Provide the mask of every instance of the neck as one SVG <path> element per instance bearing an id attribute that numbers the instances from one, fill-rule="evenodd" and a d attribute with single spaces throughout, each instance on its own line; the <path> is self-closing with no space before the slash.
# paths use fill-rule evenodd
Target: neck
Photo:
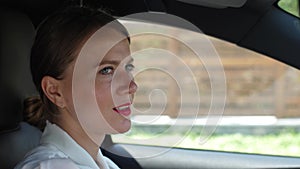
<path id="1" fill-rule="evenodd" d="M 60 120 L 55 120 L 54 124 L 55 123 L 59 126 L 66 132 L 83 148 L 89 153 L 91 157 L 95 160 L 97 159 L 97 155 L 100 147 L 104 139 L 105 135 L 106 134 L 98 135 L 97 136 L 97 141 L 95 141 L 92 139 L 90 137 L 83 129 L 78 121 L 73 119 L 72 117 L 59 117 Z M 68 114 L 69 113 L 64 113 L 64 114 Z M 63 114 L 62 113 L 61 116 L 63 116 Z"/>

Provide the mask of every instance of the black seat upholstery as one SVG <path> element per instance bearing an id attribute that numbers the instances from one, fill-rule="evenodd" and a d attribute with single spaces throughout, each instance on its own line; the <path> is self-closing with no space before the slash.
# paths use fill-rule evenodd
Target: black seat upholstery
<path id="1" fill-rule="evenodd" d="M 22 101 L 29 96 L 35 94 L 35 88 L 32 82 L 30 73 L 29 64 L 30 49 L 34 39 L 35 31 L 30 19 L 25 14 L 2 7 L 0 11 L 0 77 L 1 81 L 0 86 L 0 160 L 1 162 L 0 169 L 10 169 L 14 167 L 18 161 L 22 159 L 27 152 L 38 144 L 41 133 L 37 128 L 33 127 L 26 123 L 22 122 Z"/>

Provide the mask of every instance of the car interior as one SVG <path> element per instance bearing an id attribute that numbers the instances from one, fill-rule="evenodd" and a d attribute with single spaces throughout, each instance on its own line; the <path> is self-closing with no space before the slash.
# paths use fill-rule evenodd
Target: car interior
<path id="1" fill-rule="evenodd" d="M 201 29 L 204 33 L 233 43 L 239 46 L 264 54 L 299 69 L 300 65 L 299 53 L 300 35 L 300 20 L 279 9 L 275 0 L 234 0 L 221 3 L 221 1 L 195 0 L 146 0 L 142 1 L 136 0 L 129 1 L 105 0 L 91 0 L 86 2 L 95 7 L 104 7 L 110 10 L 114 16 L 119 17 L 140 12 L 153 12 L 166 13 L 178 16 L 189 21 Z M 38 144 L 42 131 L 22 121 L 22 113 L 23 101 L 26 97 L 37 94 L 30 75 L 29 66 L 29 59 L 31 47 L 34 40 L 36 30 L 40 22 L 49 14 L 60 7 L 81 2 L 73 0 L 25 0 L 21 1 L 9 0 L 1 0 L 0 21 L 0 48 L 1 89 L 0 132 L 0 168 L 11 169 L 22 159 L 27 152 Z M 143 168 L 147 169 L 154 168 L 258 168 L 300 168 L 300 158 L 279 156 L 273 156 L 237 153 L 173 148 L 169 149 L 165 147 L 134 145 L 114 143 L 109 135 L 107 136 L 101 148 L 104 155 L 110 158 L 121 168 Z M 150 158 L 135 158 L 142 154 L 159 152 L 165 149 L 167 152 Z M 164 22 L 158 18 L 151 18 L 151 22 L 159 23 Z M 181 27 L 175 23 L 161 23 L 166 25 Z"/>

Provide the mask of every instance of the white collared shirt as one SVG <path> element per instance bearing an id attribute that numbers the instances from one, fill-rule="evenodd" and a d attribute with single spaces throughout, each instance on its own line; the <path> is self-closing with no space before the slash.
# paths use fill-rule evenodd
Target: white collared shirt
<path id="1" fill-rule="evenodd" d="M 106 157 L 103 156 L 99 149 L 96 161 L 88 154 L 88 152 L 75 142 L 66 132 L 56 125 L 50 123 L 48 121 L 40 141 L 40 145 L 25 155 L 25 159 L 16 166 L 15 169 L 61 169 L 59 168 L 68 169 L 119 169 L 119 167 Z"/>

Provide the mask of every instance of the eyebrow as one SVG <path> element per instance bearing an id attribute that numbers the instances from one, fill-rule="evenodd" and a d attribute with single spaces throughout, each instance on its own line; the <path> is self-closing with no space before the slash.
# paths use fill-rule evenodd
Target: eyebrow
<path id="1" fill-rule="evenodd" d="M 101 64 L 98 65 L 109 64 L 118 65 L 120 62 L 121 61 L 113 60 L 105 60 L 99 63 Z M 130 60 L 126 63 L 130 63 L 134 61 L 133 57 L 132 59 L 131 57 Z"/>
<path id="2" fill-rule="evenodd" d="M 111 60 L 105 60 L 99 63 L 101 64 L 98 65 L 109 64 L 118 65 L 120 62 L 119 61 Z"/>

